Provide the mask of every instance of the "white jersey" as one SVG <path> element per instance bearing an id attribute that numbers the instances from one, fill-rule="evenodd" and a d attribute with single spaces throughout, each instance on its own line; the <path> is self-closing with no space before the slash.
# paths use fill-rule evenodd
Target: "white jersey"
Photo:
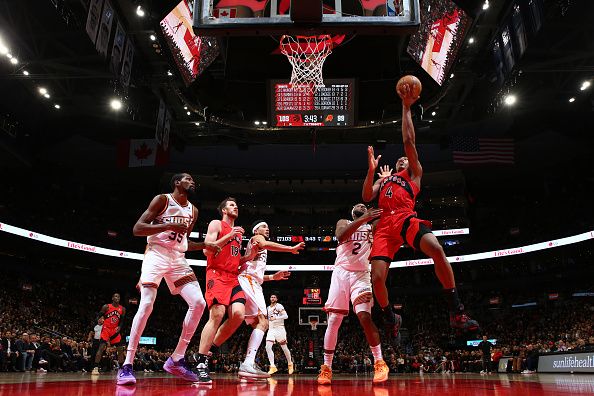
<path id="1" fill-rule="evenodd" d="M 350 236 L 348 240 L 338 245 L 336 249 L 337 259 L 336 257 L 335 266 L 339 266 L 346 270 L 353 271 L 368 271 L 370 267 L 369 260 L 369 255 L 371 250 L 372 240 L 372 227 L 368 224 L 363 224 Z M 348 224 L 352 223 L 350 220 Z"/>
<path id="2" fill-rule="evenodd" d="M 153 220 L 152 224 L 175 223 L 190 225 L 194 219 L 193 206 L 189 201 L 185 207 L 181 205 L 173 198 L 172 194 L 165 194 L 167 201 L 164 210 Z M 179 234 L 170 230 L 148 236 L 146 241 L 150 244 L 156 244 L 182 253 L 187 251 L 188 246 L 187 233 Z"/>
<path id="3" fill-rule="evenodd" d="M 286 312 L 283 306 L 279 302 L 273 306 L 268 306 L 267 311 L 269 322 L 269 328 L 277 328 L 284 327 L 284 320 L 288 317 Z"/>
<path id="4" fill-rule="evenodd" d="M 262 284 L 264 280 L 264 275 L 266 267 L 267 261 L 267 250 L 265 249 L 258 252 L 258 253 L 253 260 L 247 261 L 247 268 L 239 275 L 249 276 L 253 278 L 260 284 Z M 246 251 L 246 255 L 249 255 L 251 252 L 252 246 L 251 241 L 248 244 Z"/>

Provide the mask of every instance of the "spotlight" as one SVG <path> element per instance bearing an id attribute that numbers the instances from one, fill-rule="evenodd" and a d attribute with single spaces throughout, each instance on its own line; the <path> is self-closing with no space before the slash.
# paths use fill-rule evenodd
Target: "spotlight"
<path id="1" fill-rule="evenodd" d="M 450 78 L 450 79 L 454 77 L 454 73 L 451 73 Z"/>
<path id="2" fill-rule="evenodd" d="M 145 12 L 141 5 L 137 6 L 136 11 L 137 16 L 142 17 L 146 16 L 145 15 Z"/>
<path id="3" fill-rule="evenodd" d="M 487 10 L 488 9 L 490 5 L 489 6 L 489 2 L 490 1 L 486 0 L 482 7 L 483 10 Z"/>
<path id="4" fill-rule="evenodd" d="M 504 99 L 504 103 L 509 106 L 511 106 L 515 104 L 517 100 L 516 96 L 511 94 L 508 94 Z"/>
<path id="5" fill-rule="evenodd" d="M 110 107 L 114 110 L 119 111 L 122 107 L 123 105 L 120 99 L 114 98 L 110 100 Z"/>
<path id="6" fill-rule="evenodd" d="M 3 55 L 7 55 L 9 51 L 9 49 L 7 47 L 0 43 L 0 54 Z"/>
<path id="7" fill-rule="evenodd" d="M 473 37 L 470 37 L 468 41 L 469 44 L 473 44 L 475 41 Z"/>
<path id="8" fill-rule="evenodd" d="M 587 81 L 582 82 L 582 84 L 580 88 L 581 91 L 583 91 L 587 89 L 591 86 L 591 82 L 586 80 Z"/>
<path id="9" fill-rule="evenodd" d="M 47 99 L 49 99 L 51 97 L 50 94 L 46 93 L 42 95 Z"/>
<path id="10" fill-rule="evenodd" d="M 189 116 L 192 114 L 190 113 L 192 112 L 188 111 L 185 113 Z"/>
<path id="11" fill-rule="evenodd" d="M 260 121 L 254 121 L 255 126 L 256 125 L 260 125 Z"/>
<path id="12" fill-rule="evenodd" d="M 184 110 L 188 110 L 188 107 L 186 106 L 184 106 Z"/>
<path id="13" fill-rule="evenodd" d="M 26 70 L 24 70 L 22 71 L 23 75 L 28 76 L 29 76 L 29 72 Z"/>
<path id="14" fill-rule="evenodd" d="M 432 116 L 436 116 L 436 112 L 434 110 L 431 114 Z"/>
<path id="15" fill-rule="evenodd" d="M 10 62 L 15 65 L 18 64 L 18 59 L 14 57 L 10 59 Z"/>
<path id="16" fill-rule="evenodd" d="M 156 41 L 156 36 L 153 34 L 152 33 L 149 37 L 151 41 Z"/>
<path id="17" fill-rule="evenodd" d="M 571 97 L 569 100 L 570 103 L 576 102 L 574 101 L 576 100 L 575 97 Z"/>
<path id="18" fill-rule="evenodd" d="M 194 123 L 196 126 L 200 126 L 200 122 L 196 122 Z"/>
<path id="19" fill-rule="evenodd" d="M 167 72 L 168 77 L 169 76 L 173 76 L 173 74 L 169 69 Z"/>
<path id="20" fill-rule="evenodd" d="M 11 55 L 13 54 L 7 53 L 6 52 L 6 56 L 10 59 L 12 59 L 13 56 Z"/>
<path id="21" fill-rule="evenodd" d="M 262 123 L 263 125 L 267 125 L 267 121 L 263 121 Z"/>
<path id="22" fill-rule="evenodd" d="M 371 124 L 375 124 L 375 121 L 371 120 L 370 122 Z"/>
<path id="23" fill-rule="evenodd" d="M 56 109 L 60 109 L 62 107 L 58 104 L 54 104 L 54 106 Z"/>
<path id="24" fill-rule="evenodd" d="M 432 123 L 434 121 L 432 120 L 428 120 L 429 123 Z"/>
<path id="25" fill-rule="evenodd" d="M 38 90 L 41 95 L 44 95 L 48 93 L 46 92 L 48 92 L 46 88 L 42 87 L 41 86 Z"/>

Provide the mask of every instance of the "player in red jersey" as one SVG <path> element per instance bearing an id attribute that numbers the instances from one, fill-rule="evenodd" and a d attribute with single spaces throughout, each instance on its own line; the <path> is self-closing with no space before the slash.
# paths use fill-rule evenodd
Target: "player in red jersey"
<path id="1" fill-rule="evenodd" d="M 399 92 L 403 104 L 402 133 L 406 157 L 400 157 L 396 163 L 396 174 L 386 166 L 380 168 L 380 178 L 374 183 L 374 174 L 381 156 L 375 157 L 373 147 L 368 146 L 368 171 L 363 188 L 362 197 L 366 203 L 378 197 L 379 207 L 383 211 L 374 233 L 374 241 L 370 256 L 372 268 L 372 279 L 374 294 L 384 314 L 385 320 L 392 336 L 397 337 L 400 320 L 399 316 L 394 313 L 390 305 L 386 282 L 389 266 L 400 246 L 405 242 L 433 259 L 436 274 L 443 287 L 449 306 L 451 327 L 463 331 L 471 331 L 478 330 L 478 323 L 464 314 L 464 306 L 460 303 L 453 272 L 442 247 L 430 230 L 431 223 L 417 218 L 414 209 L 417 195 L 420 189 L 423 170 L 418 158 L 415 142 L 415 135 L 410 106 L 419 98 L 413 96 L 411 88 L 405 83 Z"/>
<path id="2" fill-rule="evenodd" d="M 257 248 L 248 249 L 251 254 L 241 257 L 241 245 L 244 229 L 234 225 L 238 215 L 238 208 L 235 198 L 228 197 L 219 204 L 218 210 L 223 220 L 214 220 L 210 222 L 204 242 L 213 243 L 223 249 L 217 254 L 204 251 L 207 257 L 206 278 L 206 290 L 205 297 L 210 313 L 209 319 L 201 334 L 197 369 L 200 383 L 207 384 L 213 382 L 209 376 L 208 361 L 209 355 L 218 351 L 219 347 L 231 336 L 244 320 L 246 298 L 238 280 L 241 265 L 254 258 L 258 252 Z M 227 320 L 221 324 L 226 312 L 228 316 Z"/>
<path id="3" fill-rule="evenodd" d="M 118 361 L 121 366 L 124 361 L 124 351 L 121 333 L 120 333 L 123 324 L 123 320 L 126 310 L 120 303 L 120 297 L 119 293 L 114 293 L 112 297 L 112 303 L 103 305 L 99 316 L 104 319 L 99 346 L 96 354 L 94 367 L 92 373 L 95 374 L 99 374 L 99 370 L 98 366 L 106 348 L 113 345 L 117 347 Z"/>

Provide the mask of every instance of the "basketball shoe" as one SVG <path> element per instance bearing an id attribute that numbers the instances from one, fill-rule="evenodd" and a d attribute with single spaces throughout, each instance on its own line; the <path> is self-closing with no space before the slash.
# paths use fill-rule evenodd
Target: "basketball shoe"
<path id="1" fill-rule="evenodd" d="M 377 360 L 374 365 L 374 374 L 373 383 L 379 383 L 384 382 L 388 380 L 389 373 L 389 369 L 387 365 L 384 360 Z"/>
<path id="2" fill-rule="evenodd" d="M 318 378 L 317 377 L 318 384 L 325 385 L 330 384 L 332 379 L 332 369 L 326 365 L 322 365 L 320 371 Z"/>
<path id="3" fill-rule="evenodd" d="M 198 376 L 193 372 L 190 369 L 187 365 L 184 358 L 183 358 L 176 362 L 170 357 L 169 357 L 165 363 L 163 369 L 173 375 L 190 382 L 199 382 Z"/>
<path id="4" fill-rule="evenodd" d="M 117 377 L 117 385 L 132 385 L 136 383 L 136 379 L 134 376 L 133 372 L 133 368 L 131 364 L 124 364 L 121 369 L 118 370 Z"/>

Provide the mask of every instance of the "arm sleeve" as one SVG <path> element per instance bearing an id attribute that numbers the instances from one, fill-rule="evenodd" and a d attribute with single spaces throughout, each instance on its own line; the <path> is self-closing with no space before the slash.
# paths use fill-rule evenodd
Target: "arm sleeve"
<path id="1" fill-rule="evenodd" d="M 283 305 L 277 304 L 279 305 L 281 309 L 280 308 L 281 313 L 280 314 L 277 318 L 278 319 L 288 319 L 288 315 Z"/>

